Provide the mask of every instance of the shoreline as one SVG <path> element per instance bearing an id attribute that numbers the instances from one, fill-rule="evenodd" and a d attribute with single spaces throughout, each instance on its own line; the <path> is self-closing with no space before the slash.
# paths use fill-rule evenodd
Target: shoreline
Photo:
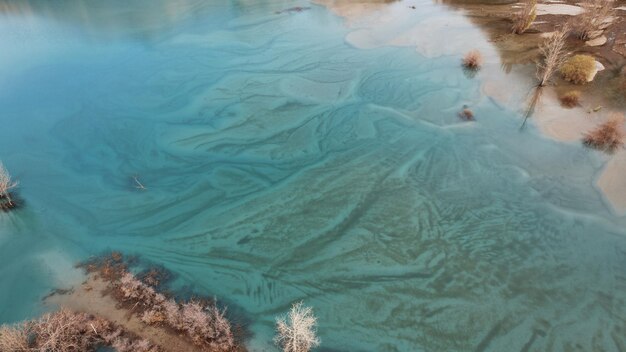
<path id="1" fill-rule="evenodd" d="M 357 3 L 339 0 L 314 0 L 316 4 L 323 6 L 336 15 L 345 18 L 346 26 L 351 30 L 345 40 L 355 48 L 366 49 L 381 47 L 414 47 L 417 52 L 426 57 L 437 57 L 443 55 L 463 55 L 458 49 L 471 50 L 466 43 L 473 43 L 472 48 L 483 52 L 487 63 L 480 74 L 483 78 L 481 92 L 503 106 L 515 110 L 524 108 L 528 103 L 511 92 L 510 81 L 515 80 L 532 90 L 534 75 L 534 70 L 538 57 L 538 46 L 555 28 L 583 10 L 574 4 L 539 1 L 536 20 L 525 35 L 510 34 L 510 24 L 506 18 L 518 7 L 517 3 L 498 4 L 470 3 L 451 0 L 443 1 L 441 5 L 458 12 L 481 33 L 480 39 L 474 31 L 464 31 L 462 36 L 456 36 L 452 33 L 445 39 L 453 42 L 444 48 L 422 31 L 437 33 L 445 26 L 447 32 L 463 29 L 465 24 L 430 18 L 407 29 L 402 28 L 397 24 L 409 20 L 413 10 L 406 2 L 391 3 L 376 1 Z M 582 143 L 582 136 L 609 118 L 609 114 L 622 111 L 619 103 L 614 100 L 609 89 L 615 79 L 613 72 L 626 65 L 626 51 L 620 52 L 613 47 L 622 41 L 626 44 L 626 30 L 621 36 L 613 40 L 611 47 L 607 45 L 595 46 L 577 45 L 574 51 L 593 55 L 606 69 L 599 72 L 592 82 L 581 86 L 575 86 L 556 78 L 557 83 L 544 88 L 544 94 L 530 120 L 543 135 L 556 141 L 568 143 Z M 622 150 L 610 155 L 590 149 L 590 153 L 602 153 L 601 159 L 604 166 L 596 173 L 592 187 L 601 194 L 607 208 L 615 215 L 621 217 L 626 216 L 626 178 L 620 176 L 626 172 L 626 151 Z M 584 94 L 582 105 L 570 109 L 562 107 L 557 96 L 560 92 L 572 89 L 581 90 Z M 605 31 L 612 33 L 626 28 L 626 23 L 622 23 L 617 19 L 615 28 L 610 27 Z M 513 68 L 532 64 L 533 71 L 520 74 Z M 618 10 L 618 16 L 626 16 L 626 11 Z M 493 68 L 496 61 L 503 67 Z M 517 94 L 526 94 L 518 90 Z M 517 76 L 511 77 L 510 72 Z"/>
<path id="2" fill-rule="evenodd" d="M 75 286 L 68 292 L 56 293 L 44 298 L 44 306 L 52 308 L 66 308 L 77 313 L 85 313 L 104 318 L 122 327 L 126 330 L 148 340 L 168 352 L 192 352 L 197 351 L 197 347 L 175 333 L 166 329 L 143 324 L 139 318 L 130 311 L 121 307 L 117 301 L 107 293 L 108 284 L 102 279 L 89 275 L 83 283 Z"/>

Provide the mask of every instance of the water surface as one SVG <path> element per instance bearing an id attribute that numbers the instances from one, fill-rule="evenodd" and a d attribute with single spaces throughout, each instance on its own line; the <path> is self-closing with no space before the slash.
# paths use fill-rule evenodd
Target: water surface
<path id="1" fill-rule="evenodd" d="M 248 343 L 251 351 L 272 351 L 273 319 L 297 299 L 315 307 L 323 351 L 616 351 L 626 349 L 626 235 L 624 219 L 613 216 L 593 186 L 593 176 L 601 164 L 596 155 L 577 144 L 556 143 L 538 134 L 532 125 L 521 131 L 519 112 L 481 93 L 485 76 L 468 77 L 458 66 L 468 39 L 483 38 L 462 15 L 427 1 L 416 1 L 409 28 L 426 19 L 455 23 L 453 45 L 427 55 L 410 47 L 379 46 L 369 49 L 356 48 L 346 39 L 353 29 L 328 9 L 302 1 L 85 1 L 0 1 L 0 158 L 20 181 L 24 209 L 0 217 L 0 322 L 14 322 L 44 311 L 40 300 L 49 290 L 75 281 L 72 263 L 111 249 L 138 254 L 175 272 L 178 284 L 220 298 L 252 333 Z M 462 124 L 455 115 L 464 104 L 470 105 L 479 120 Z M 429 43 L 446 43 L 446 25 L 429 30 Z M 395 11 L 409 11 L 407 1 L 386 5 Z M 312 7 L 306 11 L 277 12 L 295 6 Z M 144 192 L 135 188 L 134 175 L 148 188 Z"/>

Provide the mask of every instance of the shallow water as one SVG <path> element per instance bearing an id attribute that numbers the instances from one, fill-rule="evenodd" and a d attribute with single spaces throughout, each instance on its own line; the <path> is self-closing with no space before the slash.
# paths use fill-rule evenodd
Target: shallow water
<path id="1" fill-rule="evenodd" d="M 324 7 L 296 1 L 134 1 L 132 6 L 120 1 L 24 1 L 0 1 L 0 157 L 21 183 L 22 210 L 0 216 L 0 322 L 15 322 L 42 312 L 41 298 L 51 289 L 77 281 L 72 263 L 111 249 L 138 254 L 177 273 L 177 285 L 191 285 L 196 292 L 217 296 L 252 333 L 248 343 L 251 351 L 276 351 L 271 342 L 274 317 L 298 299 L 313 307 L 319 319 L 320 351 L 616 351 L 626 349 L 626 235 L 624 219 L 613 215 L 592 185 L 601 158 L 579 145 L 553 142 L 537 133 L 531 124 L 521 131 L 519 111 L 482 94 L 483 75 L 469 79 L 458 66 L 468 41 L 482 35 L 460 14 L 423 0 L 407 20 L 407 29 L 434 17 L 456 23 L 454 45 L 428 56 L 413 48 L 382 45 L 369 49 L 356 48 L 346 39 L 354 28 Z M 461 124 L 455 114 L 465 103 L 471 106 L 479 120 Z M 430 48 L 446 41 L 446 25 L 428 31 Z M 296 6 L 311 6 L 311 10 L 275 13 Z M 510 89 L 525 91 L 511 74 Z M 134 187 L 133 175 L 148 189 L 143 192 Z M 387 5 L 402 13 L 406 2 Z M 490 56 L 486 70 L 500 65 Z M 489 48 L 486 41 L 474 45 Z"/>

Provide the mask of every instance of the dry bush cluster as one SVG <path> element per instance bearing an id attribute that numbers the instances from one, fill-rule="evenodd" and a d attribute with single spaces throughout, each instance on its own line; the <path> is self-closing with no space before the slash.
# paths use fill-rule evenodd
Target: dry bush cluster
<path id="1" fill-rule="evenodd" d="M 512 29 L 513 33 L 518 34 L 522 34 L 529 28 L 536 18 L 536 10 L 537 0 L 526 0 L 521 10 L 513 16 L 513 24 Z"/>
<path id="2" fill-rule="evenodd" d="M 580 91 L 569 91 L 558 97 L 561 103 L 561 105 L 567 108 L 573 108 L 580 105 L 580 101 L 581 93 Z"/>
<path id="3" fill-rule="evenodd" d="M 210 304 L 198 301 L 185 302 L 181 304 L 172 299 L 168 299 L 162 294 L 157 292 L 150 286 L 141 281 L 129 273 L 125 273 L 119 281 L 113 285 L 118 291 L 122 300 L 140 305 L 140 319 L 145 323 L 151 325 L 165 325 L 175 330 L 186 334 L 194 344 L 208 351 L 235 351 L 236 346 L 230 323 L 225 317 L 223 312 L 214 304 Z"/>
<path id="4" fill-rule="evenodd" d="M 307 352 L 320 344 L 320 340 L 316 335 L 315 327 L 316 323 L 316 318 L 313 313 L 312 308 L 304 306 L 302 301 L 293 304 L 291 309 L 288 315 L 278 318 L 276 322 L 277 334 L 275 338 L 275 343 L 281 347 L 284 352 Z"/>
<path id="5" fill-rule="evenodd" d="M 615 4 L 613 0 L 584 0 L 582 5 L 584 12 L 573 19 L 571 23 L 573 33 L 581 40 L 588 40 L 602 35 L 604 29 L 610 25 L 610 20 L 615 14 Z"/>
<path id="6" fill-rule="evenodd" d="M 575 55 L 567 60 L 560 68 L 560 72 L 563 78 L 568 81 L 575 84 L 586 84 L 596 71 L 596 65 L 594 57 L 587 55 Z"/>
<path id="7" fill-rule="evenodd" d="M 613 116 L 606 122 L 597 127 L 596 129 L 586 134 L 583 139 L 583 143 L 587 146 L 595 149 L 605 151 L 611 153 L 624 146 L 625 134 L 623 129 L 624 119 L 622 116 Z"/>
<path id="8" fill-rule="evenodd" d="M 6 211 L 16 207 L 13 199 L 10 192 L 18 186 L 18 182 L 12 180 L 11 176 L 4 166 L 0 160 L 0 209 Z"/>
<path id="9" fill-rule="evenodd" d="M 158 270 L 149 270 L 146 274 L 142 275 L 143 281 L 128 271 L 128 267 L 121 254 L 114 252 L 111 256 L 97 259 L 83 265 L 88 272 L 95 273 L 108 282 L 113 297 L 130 307 L 145 324 L 168 327 L 185 335 L 197 346 L 202 350 L 214 352 L 223 351 L 234 351 L 238 349 L 230 323 L 225 316 L 225 311 L 220 310 L 214 302 L 194 301 L 179 303 L 172 299 L 168 299 L 164 294 L 157 292 L 151 284 L 158 285 L 165 274 Z"/>
<path id="10" fill-rule="evenodd" d="M 157 352 L 161 350 L 146 340 L 140 339 L 124 331 L 119 327 L 104 319 L 83 313 L 77 313 L 64 309 L 55 312 L 46 314 L 38 319 L 21 323 L 13 326 L 0 326 L 0 352 L 33 352 L 37 351 L 52 352 L 84 352 L 95 351 L 102 346 L 111 346 L 119 352 Z"/>
<path id="11" fill-rule="evenodd" d="M 466 54 L 462 61 L 462 63 L 463 67 L 469 70 L 476 70 L 480 69 L 483 63 L 483 58 L 481 53 L 477 50 L 472 50 Z"/>

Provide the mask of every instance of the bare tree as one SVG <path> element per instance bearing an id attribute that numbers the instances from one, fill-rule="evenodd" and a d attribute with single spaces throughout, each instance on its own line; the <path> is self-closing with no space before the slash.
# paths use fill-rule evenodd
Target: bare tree
<path id="1" fill-rule="evenodd" d="M 523 34 L 532 24 L 536 17 L 536 10 L 537 0 L 526 0 L 521 10 L 513 16 L 513 22 L 512 31 L 516 34 Z"/>
<path id="2" fill-rule="evenodd" d="M 311 349 L 319 345 L 320 341 L 316 334 L 315 328 L 316 320 L 311 307 L 305 307 L 301 301 L 293 304 L 291 309 L 288 315 L 276 319 L 277 329 L 277 334 L 275 338 L 275 343 L 281 347 L 284 352 L 307 352 Z"/>
<path id="3" fill-rule="evenodd" d="M 543 43 L 540 46 L 540 51 L 542 55 L 542 61 L 537 66 L 537 77 L 539 80 L 539 87 L 543 87 L 549 83 L 553 75 L 563 62 L 565 58 L 565 40 L 569 31 L 568 27 L 564 26 L 563 28 L 556 32 Z"/>
<path id="4" fill-rule="evenodd" d="M 0 198 L 6 198 L 10 204 L 12 200 L 10 196 L 10 191 L 18 186 L 18 182 L 12 180 L 11 176 L 6 169 L 0 160 Z"/>

